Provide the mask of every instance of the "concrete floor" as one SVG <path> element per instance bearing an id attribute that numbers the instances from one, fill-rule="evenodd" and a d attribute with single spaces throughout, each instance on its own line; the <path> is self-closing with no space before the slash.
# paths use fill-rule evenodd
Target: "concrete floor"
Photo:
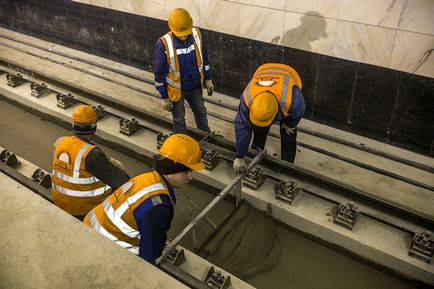
<path id="1" fill-rule="evenodd" d="M 0 194 L 3 207 L 0 211 L 1 226 L 0 235 L 0 288 L 38 289 L 43 288 L 63 289 L 94 288 L 189 288 L 178 281 L 152 265 L 123 249 L 85 225 L 0 172 L 0 183 L 2 187 Z"/>

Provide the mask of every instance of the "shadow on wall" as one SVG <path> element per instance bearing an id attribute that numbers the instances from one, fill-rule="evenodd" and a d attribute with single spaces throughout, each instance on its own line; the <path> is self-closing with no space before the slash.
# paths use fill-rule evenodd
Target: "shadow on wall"
<path id="1" fill-rule="evenodd" d="M 322 38 L 326 38 L 328 35 L 326 31 L 327 25 L 326 21 L 322 15 L 318 13 L 313 11 L 309 11 L 304 15 L 300 18 L 301 23 L 298 27 L 288 30 L 284 33 L 283 37 L 277 36 L 272 39 L 270 43 L 278 44 L 289 47 L 310 51 L 312 50 L 311 42 L 318 40 L 322 37 Z"/>

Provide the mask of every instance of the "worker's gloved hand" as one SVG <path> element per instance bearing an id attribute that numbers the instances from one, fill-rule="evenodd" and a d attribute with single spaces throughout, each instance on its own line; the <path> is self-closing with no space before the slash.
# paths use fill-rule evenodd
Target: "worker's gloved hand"
<path id="1" fill-rule="evenodd" d="M 164 99 L 162 99 L 162 109 L 167 111 L 171 111 L 172 107 L 172 103 L 170 99 L 168 98 Z"/>
<path id="2" fill-rule="evenodd" d="M 295 133 L 296 129 L 296 127 L 290 127 L 283 122 L 282 121 L 281 128 L 289 135 L 291 135 Z"/>
<path id="3" fill-rule="evenodd" d="M 237 174 L 239 174 L 243 173 L 246 168 L 247 165 L 244 159 L 245 158 L 236 158 L 233 163 L 233 167 L 235 170 Z"/>
<path id="4" fill-rule="evenodd" d="M 212 80 L 206 80 L 205 83 L 208 95 L 209 96 L 211 96 L 212 95 L 214 90 L 214 86 Z"/>

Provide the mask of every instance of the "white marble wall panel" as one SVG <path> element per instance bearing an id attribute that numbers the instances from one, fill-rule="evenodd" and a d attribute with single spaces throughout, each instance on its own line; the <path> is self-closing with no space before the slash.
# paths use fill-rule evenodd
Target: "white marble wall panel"
<path id="1" fill-rule="evenodd" d="M 284 10 L 275 10 L 254 6 L 247 6 L 245 5 L 241 7 L 240 16 L 240 36 L 248 38 L 258 40 L 266 42 L 272 42 L 273 39 L 281 39 L 283 34 L 284 20 Z"/>
<path id="2" fill-rule="evenodd" d="M 434 77 L 434 66 L 432 53 L 434 32 L 434 0 L 76 0 L 74 1 L 155 18 L 167 20 L 171 10 L 178 7 L 186 8 L 193 17 L 194 25 L 210 30 L 318 53 L 395 69 L 427 76 Z"/>
<path id="3" fill-rule="evenodd" d="M 360 23 L 392 28 L 397 28 L 401 11 L 403 0 L 362 0 L 364 1 L 356 0 L 341 0 L 338 18 L 342 20 L 350 21 Z"/>
<path id="4" fill-rule="evenodd" d="M 109 0 L 74 0 L 74 2 L 78 2 L 92 5 L 101 7 L 110 8 Z"/>
<path id="5" fill-rule="evenodd" d="M 285 9 L 285 6 L 286 0 L 225 0 L 231 2 L 232 2 L 249 5 L 252 6 L 257 6 L 264 7 L 272 9 L 283 10 Z"/>
<path id="6" fill-rule="evenodd" d="M 403 8 L 399 22 L 398 28 L 401 30 L 405 30 L 409 31 L 429 34 L 434 35 L 434 0 L 404 0 Z"/>
<path id="7" fill-rule="evenodd" d="M 237 36 L 240 36 L 240 4 L 222 0 L 200 0 L 200 19 L 201 27 L 207 29 L 229 34 Z"/>
<path id="8" fill-rule="evenodd" d="M 308 14 L 317 13 L 316 15 L 320 14 L 322 16 L 328 18 L 337 18 L 338 14 L 339 4 L 340 0 L 308 0 L 310 1 L 304 0 L 286 0 L 286 11 L 295 12 L 304 14 Z"/>
<path id="9" fill-rule="evenodd" d="M 107 0 L 109 6 L 107 7 L 114 10 L 116 10 L 121 11 L 129 13 L 133 13 L 138 14 L 134 11 L 139 10 L 136 8 L 137 4 L 138 3 L 132 3 L 135 1 L 129 0 L 121 0 L 117 1 L 111 0 Z"/>
<path id="10" fill-rule="evenodd" d="M 396 34 L 396 30 L 392 29 L 350 22 L 338 21 L 337 24 L 335 43 L 333 51 L 333 55 L 337 57 L 348 59 L 381 66 L 388 67 L 390 61 L 395 38 Z"/>
<path id="11" fill-rule="evenodd" d="M 200 19 L 200 0 L 164 0 L 165 6 L 165 19 L 168 19 L 171 11 L 176 8 L 183 8 L 187 10 L 193 19 L 194 26 L 201 26 Z"/>
<path id="12" fill-rule="evenodd" d="M 314 16 L 303 14 L 289 12 L 285 12 L 285 25 L 284 34 L 279 44 L 290 47 L 324 54 L 331 54 L 333 49 L 334 39 L 335 41 L 336 19 L 330 19 L 319 16 Z"/>
<path id="13" fill-rule="evenodd" d="M 396 38 L 391 60 L 390 64 L 390 68 L 426 76 L 430 77 L 434 77 L 434 36 L 404 31 L 398 31 Z"/>
<path id="14" fill-rule="evenodd" d="M 166 19 L 164 6 L 165 6 L 164 0 L 107 0 L 109 3 L 108 9 L 109 8 L 126 12 L 140 15 L 155 18 L 162 19 Z"/>

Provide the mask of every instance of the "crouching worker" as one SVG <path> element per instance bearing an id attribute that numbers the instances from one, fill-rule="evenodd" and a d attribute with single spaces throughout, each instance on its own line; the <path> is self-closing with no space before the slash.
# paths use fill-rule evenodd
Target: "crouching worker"
<path id="1" fill-rule="evenodd" d="M 174 134 L 165 141 L 160 150 L 160 157 L 157 162 L 155 171 L 148 172 L 137 176 L 125 183 L 101 204 L 88 213 L 84 222 L 98 232 L 122 247 L 139 256 L 155 265 L 155 260 L 161 256 L 174 213 L 174 207 L 176 200 L 173 188 L 182 186 L 192 180 L 192 171 L 204 169 L 204 165 L 201 161 L 201 150 L 198 142 L 184 134 Z"/>
<path id="2" fill-rule="evenodd" d="M 97 115 L 95 110 L 91 106 L 85 105 L 79 105 L 74 111 L 72 117 L 73 124 L 72 129 L 74 136 L 65 136 L 60 138 L 54 143 L 53 152 L 52 188 L 51 190 L 54 202 L 59 207 L 79 219 L 82 220 L 90 210 L 99 204 L 116 189 L 130 179 L 129 175 L 124 171 L 113 163 L 118 161 L 112 161 L 101 150 L 90 142 L 96 131 L 97 123 Z"/>
<path id="3" fill-rule="evenodd" d="M 264 149 L 269 130 L 272 124 L 276 123 L 280 125 L 281 145 L 281 159 L 293 163 L 295 159 L 296 151 L 297 126 L 303 115 L 305 110 L 305 104 L 303 95 L 301 91 L 302 85 L 301 79 L 296 71 L 288 65 L 273 63 L 268 63 L 260 66 L 257 70 L 241 96 L 239 108 L 235 121 L 236 147 L 236 158 L 233 164 L 234 169 L 238 172 L 244 171 L 246 164 L 244 159 L 253 133 L 252 149 L 260 150 Z"/>

